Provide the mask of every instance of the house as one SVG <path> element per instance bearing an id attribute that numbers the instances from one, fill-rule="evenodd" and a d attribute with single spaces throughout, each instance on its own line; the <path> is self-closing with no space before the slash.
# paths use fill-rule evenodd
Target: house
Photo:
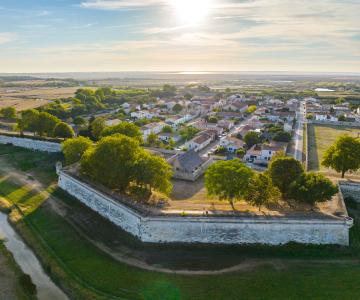
<path id="1" fill-rule="evenodd" d="M 185 115 L 180 115 L 168 118 L 165 121 L 166 123 L 174 128 L 178 128 L 176 127 L 184 123 L 189 121 L 195 117 L 192 115 L 187 114 Z"/>
<path id="2" fill-rule="evenodd" d="M 236 101 L 230 104 L 225 105 L 223 108 L 225 110 L 240 112 L 245 112 L 248 108 L 248 104 Z"/>
<path id="3" fill-rule="evenodd" d="M 200 155 L 193 150 L 189 150 L 189 151 L 182 153 L 177 154 L 173 157 L 168 160 L 168 162 L 173 168 L 173 177 L 179 179 L 194 181 L 201 176 L 205 172 L 207 168 L 214 160 L 210 157 L 200 157 Z"/>
<path id="4" fill-rule="evenodd" d="M 228 136 L 226 136 L 220 140 L 220 146 L 225 147 L 228 152 L 235 153 L 238 149 L 243 148 L 244 148 L 245 144 L 245 142 L 236 137 Z"/>
<path id="5" fill-rule="evenodd" d="M 226 119 L 239 119 L 243 118 L 243 114 L 240 112 L 227 112 L 221 111 L 223 112 L 218 112 L 217 115 L 218 116 L 221 118 Z"/>
<path id="6" fill-rule="evenodd" d="M 161 132 L 163 128 L 166 124 L 163 122 L 153 122 L 155 123 L 150 123 L 141 127 L 141 131 L 145 139 L 152 133 L 157 134 Z"/>
<path id="7" fill-rule="evenodd" d="M 257 144 L 250 148 L 247 152 L 245 156 L 245 160 L 257 164 L 268 165 L 269 162 L 273 156 L 277 153 L 281 151 L 285 152 L 287 147 L 288 143 L 278 142 L 271 141 L 273 142 L 266 144 Z"/>
<path id="8" fill-rule="evenodd" d="M 139 111 L 131 112 L 130 115 L 132 118 L 139 119 L 151 119 L 155 117 L 156 116 L 152 113 L 148 111 L 142 110 Z"/>
<path id="9" fill-rule="evenodd" d="M 185 144 L 185 147 L 189 149 L 191 149 L 197 152 L 203 149 L 210 144 L 213 140 L 213 136 L 210 135 L 206 133 L 201 133 L 199 134 L 191 140 Z"/>
<path id="10" fill-rule="evenodd" d="M 226 130 L 229 130 L 233 128 L 234 126 L 234 122 L 229 120 L 220 120 L 217 125 L 222 128 Z"/>
<path id="11" fill-rule="evenodd" d="M 255 128 L 253 126 L 247 125 L 243 125 L 245 126 L 241 126 L 236 133 L 237 137 L 242 138 L 240 139 L 244 139 L 245 135 L 250 131 L 253 131 Z"/>
<path id="12" fill-rule="evenodd" d="M 338 118 L 329 114 L 325 112 L 316 112 L 314 116 L 316 121 L 324 121 L 337 122 L 338 120 Z"/>

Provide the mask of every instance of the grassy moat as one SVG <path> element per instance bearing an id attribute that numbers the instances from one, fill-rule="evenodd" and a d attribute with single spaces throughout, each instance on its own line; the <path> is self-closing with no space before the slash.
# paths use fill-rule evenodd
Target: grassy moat
<path id="1" fill-rule="evenodd" d="M 33 152 L 9 146 L 0 146 L 0 193 L 2 207 L 6 206 L 14 225 L 39 257 L 48 273 L 72 298 L 83 299 L 252 299 L 357 299 L 359 294 L 360 266 L 358 262 L 360 257 L 360 245 L 359 208 L 352 205 L 349 212 L 356 222 L 350 232 L 351 240 L 350 247 L 328 246 L 310 246 L 291 244 L 282 247 L 252 246 L 216 246 L 146 245 L 139 242 L 100 217 L 57 188 L 54 164 L 59 157 L 38 152 Z M 219 273 L 213 271 L 229 268 L 237 265 L 234 272 Z M 182 275 L 176 274 L 170 270 L 188 270 L 190 275 Z M 208 271 L 198 275 L 190 271 L 195 270 Z M 168 273 L 160 272 L 163 268 Z"/>

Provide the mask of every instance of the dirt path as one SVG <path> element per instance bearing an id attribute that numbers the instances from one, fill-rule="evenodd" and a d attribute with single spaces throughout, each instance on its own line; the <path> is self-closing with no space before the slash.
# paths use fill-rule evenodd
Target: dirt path
<path id="1" fill-rule="evenodd" d="M 320 260 L 308 259 L 304 260 L 298 259 L 261 259 L 246 258 L 241 263 L 228 267 L 215 270 L 192 270 L 180 269 L 176 270 L 149 263 L 146 262 L 137 258 L 130 257 L 129 254 L 128 249 L 122 249 L 122 251 L 118 248 L 115 250 L 101 242 L 91 239 L 88 234 L 87 234 L 76 226 L 67 216 L 71 209 L 70 207 L 63 202 L 56 199 L 56 198 L 46 191 L 47 187 L 40 182 L 33 178 L 31 173 L 27 174 L 17 170 L 8 163 L 4 157 L 0 157 L 0 171 L 7 173 L 6 177 L 17 183 L 28 186 L 31 189 L 40 193 L 48 199 L 44 205 L 46 208 L 52 210 L 66 219 L 79 234 L 98 248 L 120 262 L 136 267 L 151 271 L 173 274 L 188 275 L 216 275 L 240 271 L 248 271 L 259 267 L 270 266 L 274 267 L 276 269 L 284 269 L 297 264 L 305 265 L 306 264 L 310 265 L 319 264 L 350 264 L 359 263 L 359 260 L 338 260 L 328 259 Z"/>

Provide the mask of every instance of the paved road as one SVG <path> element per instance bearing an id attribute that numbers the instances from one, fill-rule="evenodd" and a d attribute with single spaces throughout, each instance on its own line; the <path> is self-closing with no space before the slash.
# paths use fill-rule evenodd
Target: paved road
<path id="1" fill-rule="evenodd" d="M 297 112 L 297 116 L 298 122 L 297 120 L 296 127 L 294 137 L 294 142 L 295 146 L 294 153 L 294 158 L 300 161 L 301 163 L 303 160 L 303 133 L 304 135 L 303 126 L 305 118 L 304 117 L 305 113 L 304 106 L 304 102 L 301 102 L 300 105 L 299 111 Z"/>

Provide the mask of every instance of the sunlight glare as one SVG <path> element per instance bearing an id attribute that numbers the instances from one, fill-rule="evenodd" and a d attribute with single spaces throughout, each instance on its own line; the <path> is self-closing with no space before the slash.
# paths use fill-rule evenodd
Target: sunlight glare
<path id="1" fill-rule="evenodd" d="M 211 8 L 211 0 L 171 0 L 171 2 L 174 7 L 179 18 L 184 25 L 195 25 L 203 21 L 208 14 Z"/>

